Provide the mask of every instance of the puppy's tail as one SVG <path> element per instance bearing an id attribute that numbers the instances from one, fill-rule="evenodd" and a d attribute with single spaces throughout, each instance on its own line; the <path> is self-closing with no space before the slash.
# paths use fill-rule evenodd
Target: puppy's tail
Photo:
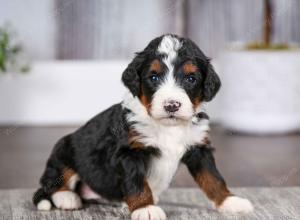
<path id="1" fill-rule="evenodd" d="M 47 211 L 51 210 L 52 206 L 52 202 L 50 196 L 43 188 L 39 188 L 34 194 L 33 199 L 32 199 L 35 206 L 37 206 L 37 209 L 43 211 Z"/>

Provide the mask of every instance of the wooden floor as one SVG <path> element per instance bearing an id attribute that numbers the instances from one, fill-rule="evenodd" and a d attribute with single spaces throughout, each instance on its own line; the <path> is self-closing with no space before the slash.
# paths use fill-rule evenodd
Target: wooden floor
<path id="1" fill-rule="evenodd" d="M 239 135 L 228 132 L 217 126 L 212 127 L 212 138 L 214 147 L 217 149 L 215 153 L 217 165 L 222 174 L 226 179 L 229 186 L 270 186 L 275 187 L 300 185 L 300 134 L 296 134 L 284 136 L 271 136 L 263 137 Z M 48 156 L 55 142 L 62 136 L 75 130 L 77 127 L 32 127 L 28 128 L 20 127 L 4 127 L 0 129 L 0 188 L 27 188 L 36 187 L 40 176 L 44 168 Z M 195 186 L 185 167 L 181 166 L 172 184 L 174 186 Z"/>

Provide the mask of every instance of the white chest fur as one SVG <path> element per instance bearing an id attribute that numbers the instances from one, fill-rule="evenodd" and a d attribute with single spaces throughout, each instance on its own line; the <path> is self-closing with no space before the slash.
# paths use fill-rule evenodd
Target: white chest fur
<path id="1" fill-rule="evenodd" d="M 181 159 L 183 155 L 190 146 L 197 144 L 202 144 L 205 137 L 207 137 L 208 125 L 207 126 L 208 121 L 204 124 L 188 124 L 177 126 L 167 126 L 155 125 L 154 128 L 151 124 L 140 126 L 136 126 L 137 131 L 144 137 L 139 140 L 147 146 L 151 146 L 159 148 L 161 153 L 160 157 L 153 158 L 150 164 L 148 175 L 148 181 L 153 194 L 155 198 L 159 197 L 160 193 L 167 189 L 173 177 L 176 172 Z"/>
<path id="2" fill-rule="evenodd" d="M 151 189 L 155 198 L 159 197 L 162 191 L 168 188 L 169 185 L 178 167 L 178 165 L 187 147 L 183 142 L 182 136 L 183 136 L 182 132 L 182 128 L 178 127 L 172 127 L 168 128 L 162 128 L 157 137 L 155 142 L 156 146 L 160 149 L 161 153 L 160 157 L 156 158 L 153 158 L 150 164 L 148 175 L 148 181 Z"/>
<path id="3" fill-rule="evenodd" d="M 203 144 L 208 134 L 209 127 L 207 119 L 199 120 L 195 116 L 192 121 L 171 126 L 163 125 L 152 119 L 144 108 L 137 99 L 131 98 L 123 103 L 124 106 L 132 111 L 127 117 L 128 122 L 134 122 L 133 128 L 139 135 L 138 141 L 144 145 L 158 148 L 162 156 L 153 158 L 150 164 L 148 175 L 148 182 L 152 191 L 155 200 L 157 200 L 160 194 L 166 189 L 167 189 L 177 169 L 182 157 L 188 148 L 197 144 Z"/>

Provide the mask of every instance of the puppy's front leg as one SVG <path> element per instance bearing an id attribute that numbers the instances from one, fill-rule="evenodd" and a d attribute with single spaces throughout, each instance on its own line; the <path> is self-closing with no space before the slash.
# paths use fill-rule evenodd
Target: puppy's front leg
<path id="1" fill-rule="evenodd" d="M 145 179 L 144 184 L 143 191 L 140 192 L 134 195 L 126 197 L 125 200 L 131 213 L 131 219 L 134 220 L 165 220 L 166 216 L 163 210 L 159 207 L 154 205 L 154 203 L 152 193 L 150 188 L 146 180 Z"/>
<path id="2" fill-rule="evenodd" d="M 126 202 L 131 213 L 131 220 L 165 220 L 166 216 L 163 210 L 159 207 L 154 205 L 154 201 L 151 188 L 150 187 L 147 180 L 147 168 L 150 160 L 152 156 L 156 156 L 160 154 L 155 149 L 150 147 L 144 148 L 138 143 L 136 143 L 130 147 L 123 147 L 120 151 L 115 161 L 119 161 L 119 172 L 122 177 L 122 182 L 121 186 L 123 193 L 124 197 L 124 201 Z"/>
<path id="3" fill-rule="evenodd" d="M 193 176 L 198 185 L 199 185 L 210 200 L 214 202 L 215 206 L 219 211 L 224 212 L 228 212 L 232 213 L 243 212 L 247 213 L 253 210 L 251 202 L 245 199 L 235 196 L 229 191 L 223 178 L 220 174 L 216 167 L 214 158 L 212 153 L 213 149 L 208 146 L 193 146 L 186 152 L 181 161 L 186 164 L 190 172 Z"/>

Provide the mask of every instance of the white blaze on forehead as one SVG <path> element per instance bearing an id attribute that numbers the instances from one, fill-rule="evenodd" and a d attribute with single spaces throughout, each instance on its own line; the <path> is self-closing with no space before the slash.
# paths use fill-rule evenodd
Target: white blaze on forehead
<path id="1" fill-rule="evenodd" d="M 156 92 L 154 93 L 151 105 L 151 109 L 152 117 L 159 119 L 166 118 L 170 115 L 165 111 L 164 106 L 166 102 L 171 100 L 175 100 L 181 103 L 180 109 L 175 113 L 174 112 L 175 117 L 185 120 L 192 118 L 193 112 L 193 106 L 186 92 L 181 86 L 177 84 L 174 75 L 174 62 L 176 59 L 178 54 L 178 50 L 181 48 L 182 44 L 179 39 L 170 35 L 165 35 L 162 40 L 158 47 L 158 52 L 164 55 L 162 62 L 167 66 L 167 72 L 163 81 L 160 85 Z"/>
<path id="2" fill-rule="evenodd" d="M 180 41 L 177 38 L 170 35 L 165 35 L 167 36 L 164 36 L 161 42 L 158 47 L 158 52 L 162 54 L 165 54 L 166 56 L 163 60 L 163 61 L 166 65 L 168 69 L 168 70 L 167 78 L 169 82 L 171 78 L 172 80 L 173 78 L 172 74 L 173 72 L 174 67 L 173 64 L 174 60 L 176 59 L 178 50 L 180 49 L 182 45 Z"/>
<path id="3" fill-rule="evenodd" d="M 162 54 L 166 54 L 166 58 L 162 61 L 166 62 L 167 65 L 170 64 L 176 59 L 177 55 L 177 51 L 181 48 L 182 44 L 181 43 L 177 38 L 170 35 L 166 35 L 168 36 L 164 36 L 159 46 L 158 47 L 158 52 Z"/>

